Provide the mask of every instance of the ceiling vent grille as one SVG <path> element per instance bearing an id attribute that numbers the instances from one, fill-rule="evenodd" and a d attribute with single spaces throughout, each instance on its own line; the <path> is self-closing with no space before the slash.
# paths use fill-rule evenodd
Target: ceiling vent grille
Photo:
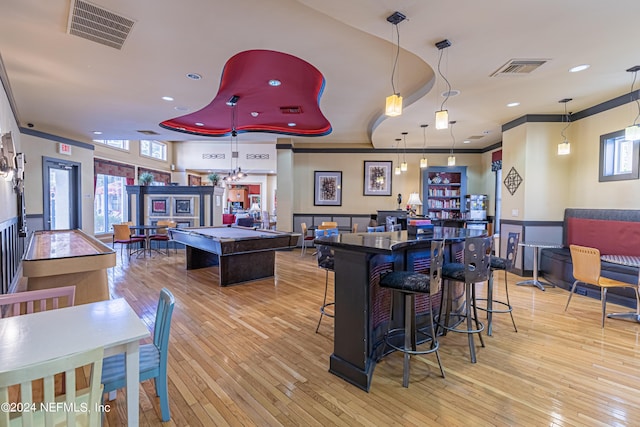
<path id="1" fill-rule="evenodd" d="M 73 35 L 120 50 L 122 47 L 135 22 L 130 19 L 116 14 L 90 3 L 80 0 L 72 0 L 72 3 L 68 22 L 67 33 Z"/>
<path id="2" fill-rule="evenodd" d="M 518 75 L 528 74 L 532 72 L 547 62 L 549 61 L 545 59 L 534 60 L 528 59 L 514 59 L 509 61 L 494 72 L 490 76 Z"/>
<path id="3" fill-rule="evenodd" d="M 303 109 L 299 106 L 283 106 L 285 107 L 280 107 L 280 109 L 281 113 L 286 114 L 301 114 Z"/>
<path id="4" fill-rule="evenodd" d="M 159 135 L 159 133 L 152 130 L 137 130 L 137 132 L 138 132 L 145 135 Z"/>

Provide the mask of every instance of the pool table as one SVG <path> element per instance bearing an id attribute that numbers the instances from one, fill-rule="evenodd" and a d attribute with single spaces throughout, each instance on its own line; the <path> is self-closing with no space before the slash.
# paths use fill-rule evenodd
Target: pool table
<path id="1" fill-rule="evenodd" d="M 297 244 L 300 234 L 235 226 L 218 226 L 214 227 L 168 228 L 170 238 L 176 242 L 184 244 L 186 248 L 186 266 L 187 270 L 215 266 L 219 267 L 219 286 L 226 286 L 257 279 L 274 276 L 275 250 L 293 249 Z"/>

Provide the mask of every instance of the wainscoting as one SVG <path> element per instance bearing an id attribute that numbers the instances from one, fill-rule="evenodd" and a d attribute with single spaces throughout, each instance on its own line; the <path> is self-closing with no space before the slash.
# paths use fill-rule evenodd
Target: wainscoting
<path id="1" fill-rule="evenodd" d="M 18 282 L 22 256 L 24 251 L 24 245 L 25 239 L 19 236 L 18 216 L 0 223 L 0 293 L 5 294 L 13 291 Z"/>

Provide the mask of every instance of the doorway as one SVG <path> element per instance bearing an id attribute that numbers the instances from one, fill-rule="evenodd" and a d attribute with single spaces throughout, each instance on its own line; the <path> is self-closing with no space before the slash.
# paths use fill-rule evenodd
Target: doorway
<path id="1" fill-rule="evenodd" d="M 43 218 L 45 230 L 64 230 L 81 228 L 80 195 L 80 163 L 51 158 L 43 158 Z"/>

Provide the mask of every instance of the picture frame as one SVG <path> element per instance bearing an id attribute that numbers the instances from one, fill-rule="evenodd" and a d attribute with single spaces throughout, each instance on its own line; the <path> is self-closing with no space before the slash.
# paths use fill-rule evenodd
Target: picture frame
<path id="1" fill-rule="evenodd" d="M 392 193 L 392 161 L 364 161 L 364 175 L 363 196 L 390 196 Z"/>
<path id="2" fill-rule="evenodd" d="M 342 191 L 341 187 L 342 183 L 342 171 L 314 171 L 314 206 L 342 206 Z"/>
<path id="3" fill-rule="evenodd" d="M 167 215 L 168 213 L 168 202 L 167 198 L 151 198 L 150 204 L 151 206 L 151 214 L 154 215 Z"/>
<path id="4" fill-rule="evenodd" d="M 192 215 L 193 209 L 193 202 L 191 198 L 181 199 L 177 197 L 174 201 L 174 215 Z"/>

